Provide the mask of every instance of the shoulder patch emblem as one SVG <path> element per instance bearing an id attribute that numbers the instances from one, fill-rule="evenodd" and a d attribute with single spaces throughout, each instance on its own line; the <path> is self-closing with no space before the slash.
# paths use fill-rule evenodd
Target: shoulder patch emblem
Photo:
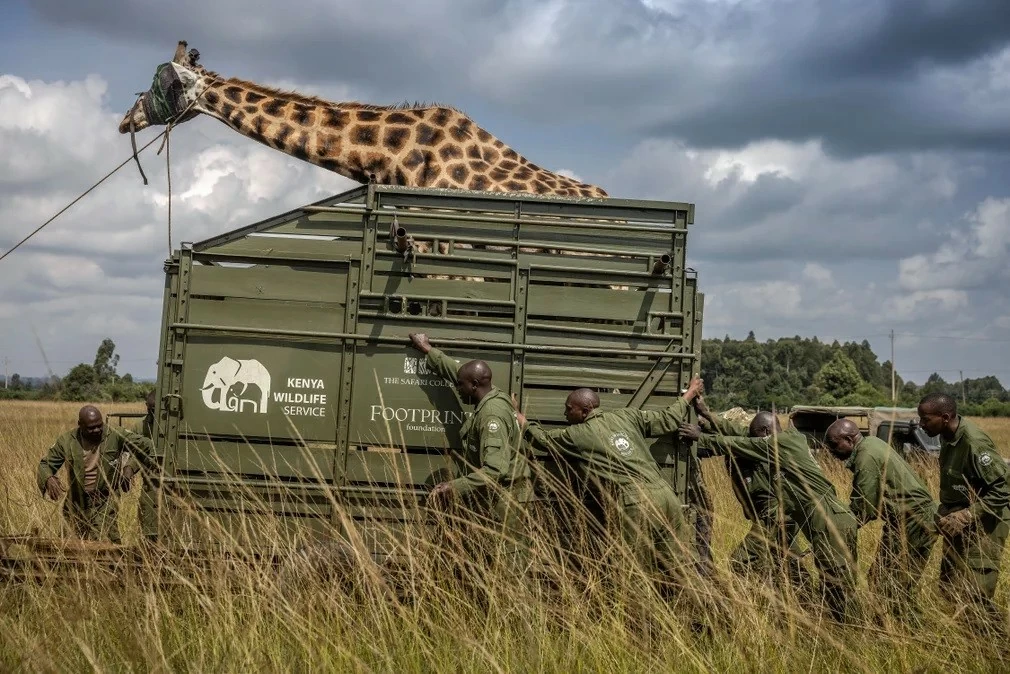
<path id="1" fill-rule="evenodd" d="M 497 432 L 499 429 L 499 423 L 495 420 L 491 420 L 486 427 L 489 432 Z"/>
<path id="2" fill-rule="evenodd" d="M 619 454 L 624 457 L 629 457 L 632 452 L 632 445 L 630 440 L 626 434 L 622 432 L 618 432 L 613 434 L 609 437 L 609 441 L 618 453 Z"/>
<path id="3" fill-rule="evenodd" d="M 989 466 L 992 462 L 992 458 L 991 454 L 987 453 L 982 453 L 979 458 L 979 462 L 981 466 Z"/>

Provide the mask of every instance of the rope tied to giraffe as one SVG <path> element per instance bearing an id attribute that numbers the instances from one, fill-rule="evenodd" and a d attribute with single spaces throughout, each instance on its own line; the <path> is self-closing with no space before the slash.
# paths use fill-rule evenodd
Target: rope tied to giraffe
<path id="1" fill-rule="evenodd" d="M 139 93 L 132 111 L 140 104 L 149 123 L 165 124 L 166 128 L 162 135 L 162 142 L 155 154 L 160 155 L 162 150 L 166 151 L 167 203 L 167 233 L 168 255 L 172 255 L 172 196 L 170 150 L 170 136 L 175 123 L 186 116 L 203 95 L 203 90 L 184 107 L 185 99 L 181 80 L 169 62 L 158 66 L 149 91 Z M 131 111 L 130 126 L 131 143 L 133 150 L 133 156 L 145 186 L 148 182 L 139 160 L 135 138 L 135 125 Z"/>

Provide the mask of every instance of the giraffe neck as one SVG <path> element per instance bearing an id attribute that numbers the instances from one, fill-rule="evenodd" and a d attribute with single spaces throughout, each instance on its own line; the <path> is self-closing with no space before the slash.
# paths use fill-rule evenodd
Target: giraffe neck
<path id="1" fill-rule="evenodd" d="M 260 88 L 235 80 L 221 80 L 209 84 L 200 104 L 203 112 L 218 119 L 241 134 L 277 150 L 335 172 L 358 182 L 367 183 L 373 174 L 379 183 L 389 183 L 390 164 L 387 157 L 355 142 L 354 136 L 362 137 L 368 131 L 360 129 L 354 104 L 346 105 Z"/>
<path id="2" fill-rule="evenodd" d="M 606 197 L 604 190 L 540 168 L 473 123 L 465 114 L 447 107 L 386 107 L 349 103 L 338 103 L 270 89 L 236 79 L 225 80 L 214 77 L 208 84 L 198 107 L 245 136 L 290 155 L 335 172 L 360 183 L 367 183 L 373 175 L 377 183 L 409 186 L 538 193 L 567 196 Z"/>

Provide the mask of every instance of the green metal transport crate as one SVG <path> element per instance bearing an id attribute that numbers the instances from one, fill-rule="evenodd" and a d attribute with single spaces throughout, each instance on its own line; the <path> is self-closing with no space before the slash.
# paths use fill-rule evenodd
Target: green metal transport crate
<path id="1" fill-rule="evenodd" d="M 461 362 L 480 357 L 492 365 L 496 386 L 519 397 L 529 416 L 551 426 L 563 424 L 563 398 L 576 386 L 596 387 L 606 407 L 662 408 L 678 396 L 699 366 L 703 298 L 694 273 L 685 267 L 686 235 L 694 213 L 693 204 L 611 199 L 576 199 L 368 185 L 200 243 L 184 244 L 167 262 L 159 367 L 156 446 L 164 458 L 166 488 L 185 499 L 161 512 L 166 537 L 200 538 L 191 513 L 210 513 L 214 521 L 250 535 L 257 513 L 300 529 L 327 521 L 354 530 L 380 552 L 406 527 L 423 519 L 421 502 L 431 486 L 459 471 L 452 454 L 460 447 L 458 429 L 471 410 L 457 402 L 451 385 L 428 372 L 423 357 L 408 344 L 407 332 L 426 331 L 434 344 Z M 657 440 L 653 454 L 678 493 L 684 494 L 688 462 L 674 437 Z M 537 467 L 548 472 L 559 470 L 547 456 L 537 456 Z M 551 495 L 543 491 L 541 507 L 552 508 Z"/>

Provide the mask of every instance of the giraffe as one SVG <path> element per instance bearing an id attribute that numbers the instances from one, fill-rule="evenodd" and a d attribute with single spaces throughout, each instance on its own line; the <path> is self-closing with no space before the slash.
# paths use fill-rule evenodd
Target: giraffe
<path id="1" fill-rule="evenodd" d="M 357 102 L 334 102 L 293 92 L 282 91 L 236 78 L 226 78 L 199 65 L 200 53 L 180 40 L 171 61 L 157 66 L 151 87 L 141 94 L 119 123 L 120 134 L 131 134 L 150 126 L 182 123 L 204 113 L 253 140 L 366 185 L 373 180 L 380 184 L 496 192 L 526 193 L 592 199 L 607 199 L 606 190 L 542 168 L 527 160 L 454 107 L 439 105 L 374 105 Z M 521 247 L 520 252 L 589 256 L 593 253 Z M 432 242 L 410 240 L 411 247 L 420 254 L 432 252 Z M 484 281 L 479 277 L 435 276 L 430 278 Z M 440 241 L 439 253 L 448 253 L 448 244 Z M 457 242 L 456 248 L 473 248 L 472 244 Z M 493 250 L 509 250 L 496 245 L 480 246 Z"/>
<path id="2" fill-rule="evenodd" d="M 216 118 L 238 132 L 261 143 L 364 184 L 373 179 L 379 184 L 592 198 L 608 197 L 603 189 L 547 170 L 527 160 L 457 109 L 441 105 L 373 105 L 356 102 L 333 102 L 292 92 L 285 92 L 235 78 L 226 79 L 198 64 L 199 52 L 180 40 L 172 61 L 158 66 L 151 89 L 141 94 L 118 126 L 123 135 L 157 124 L 177 124 L 203 114 Z"/>

